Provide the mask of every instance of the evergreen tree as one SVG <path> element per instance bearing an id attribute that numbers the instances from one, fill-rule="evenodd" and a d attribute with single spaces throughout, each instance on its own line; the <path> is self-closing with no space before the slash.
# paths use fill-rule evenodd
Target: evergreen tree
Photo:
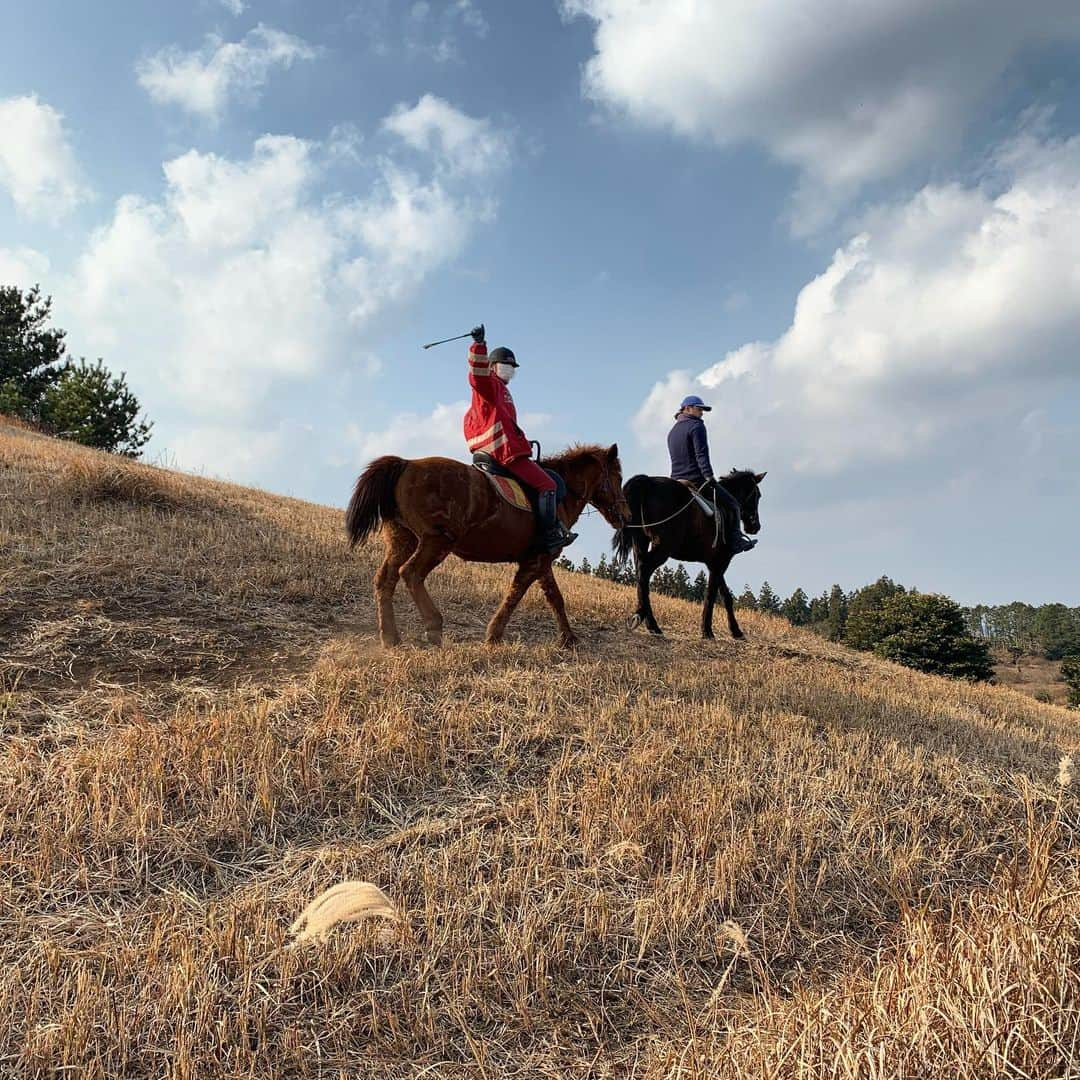
<path id="1" fill-rule="evenodd" d="M 760 611 L 772 614 L 779 614 L 781 606 L 780 600 L 771 587 L 768 581 L 764 581 L 757 598 L 757 607 Z"/>
<path id="2" fill-rule="evenodd" d="M 1060 603 L 1042 605 L 1035 612 L 1033 623 L 1034 634 L 1045 657 L 1051 660 L 1061 659 L 1068 655 L 1080 654 L 1080 617 L 1075 609 L 1071 609 Z"/>
<path id="3" fill-rule="evenodd" d="M 1074 708 L 1080 708 L 1080 654 L 1067 656 L 1063 659 L 1061 671 L 1062 677 L 1068 688 L 1068 704 Z"/>
<path id="4" fill-rule="evenodd" d="M 674 591 L 673 595 L 683 599 L 691 599 L 691 583 L 688 572 L 684 564 L 679 562 L 674 570 L 672 584 Z"/>
<path id="5" fill-rule="evenodd" d="M 699 603 L 704 601 L 706 595 L 708 584 L 708 576 L 705 570 L 700 570 L 694 579 L 691 588 L 691 600 Z"/>
<path id="6" fill-rule="evenodd" d="M 736 599 L 736 607 L 741 610 L 757 610 L 757 598 L 747 583 L 742 592 Z"/>
<path id="7" fill-rule="evenodd" d="M 576 568 L 573 562 L 567 556 L 563 555 L 556 560 L 554 564 L 555 567 L 567 571 L 576 572 Z"/>
<path id="8" fill-rule="evenodd" d="M 873 648 L 878 630 L 878 614 L 890 597 L 907 592 L 903 586 L 898 585 L 886 576 L 881 576 L 877 581 L 854 592 L 848 603 L 843 639 L 846 644 L 858 649 L 868 650 Z"/>
<path id="9" fill-rule="evenodd" d="M 583 557 L 583 558 L 577 572 L 587 575 L 592 575 L 592 566 L 587 557 Z"/>
<path id="10" fill-rule="evenodd" d="M 865 608 L 859 615 L 857 636 L 860 648 L 869 649 L 879 656 L 925 672 L 984 681 L 994 673 L 987 643 L 970 636 L 960 606 L 946 596 L 901 592 L 897 591 L 876 608 Z"/>
<path id="11" fill-rule="evenodd" d="M 824 592 L 821 596 L 815 597 L 810 601 L 809 610 L 809 625 L 816 627 L 822 626 L 827 622 L 829 607 L 829 594 Z"/>
<path id="12" fill-rule="evenodd" d="M 798 586 L 793 593 L 781 604 L 781 612 L 793 626 L 807 625 L 810 621 L 811 611 L 809 602 L 805 592 Z"/>
<path id="13" fill-rule="evenodd" d="M 41 419 L 54 434 L 81 444 L 130 457 L 138 457 L 141 449 L 149 439 L 152 425 L 138 420 L 139 402 L 127 386 L 124 375 L 112 376 L 100 361 L 92 365 L 83 360 L 77 365 L 67 364 L 57 380 L 46 389 L 41 400 Z"/>
<path id="14" fill-rule="evenodd" d="M 845 631 L 848 610 L 847 605 L 847 598 L 839 585 L 835 583 L 829 593 L 827 604 L 827 611 L 825 623 L 825 631 L 828 638 L 833 641 L 839 641 L 843 639 Z"/>
<path id="15" fill-rule="evenodd" d="M 64 360 L 64 331 L 47 327 L 51 312 L 51 297 L 42 298 L 39 287 L 35 286 L 25 293 L 15 286 L 2 286 L 0 290 L 0 411 L 32 421 L 40 420 L 42 399 L 45 393 L 60 377 Z"/>
<path id="16" fill-rule="evenodd" d="M 594 576 L 603 579 L 609 579 L 610 575 L 610 571 L 606 556 L 603 552 L 600 557 L 599 561 L 593 571 Z"/>

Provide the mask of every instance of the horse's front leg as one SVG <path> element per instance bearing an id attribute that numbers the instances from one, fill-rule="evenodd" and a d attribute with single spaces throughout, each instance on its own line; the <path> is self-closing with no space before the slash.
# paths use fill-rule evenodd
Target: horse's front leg
<path id="1" fill-rule="evenodd" d="M 500 606 L 487 627 L 485 640 L 488 645 L 499 644 L 503 639 L 506 626 L 512 614 L 531 585 L 542 572 L 542 565 L 538 559 L 533 559 L 526 562 L 520 563 L 509 588 Z"/>
<path id="2" fill-rule="evenodd" d="M 723 580 L 722 574 L 710 568 L 709 577 L 703 604 L 702 615 L 702 638 L 709 640 L 714 639 L 713 624 L 714 607 L 717 593 Z"/>
<path id="3" fill-rule="evenodd" d="M 442 644 L 443 618 L 427 591 L 424 583 L 426 578 L 449 554 L 450 546 L 445 537 L 428 535 L 422 538 L 415 552 L 402 567 L 401 573 L 424 622 L 428 642 L 435 645 Z"/>
<path id="4" fill-rule="evenodd" d="M 555 615 L 560 634 L 559 643 L 563 648 L 572 648 L 578 644 L 579 640 L 570 625 L 566 612 L 564 599 L 550 564 L 540 578 L 540 584 L 545 596 Z"/>
<path id="5" fill-rule="evenodd" d="M 733 638 L 738 639 L 745 637 L 735 617 L 733 597 L 724 577 L 722 571 L 710 571 L 710 587 L 714 572 L 718 580 L 719 591 L 724 603 L 730 632 Z"/>

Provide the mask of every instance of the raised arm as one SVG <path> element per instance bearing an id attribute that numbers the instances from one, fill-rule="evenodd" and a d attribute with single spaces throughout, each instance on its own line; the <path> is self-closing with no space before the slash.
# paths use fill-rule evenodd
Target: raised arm
<path id="1" fill-rule="evenodd" d="M 496 400 L 495 395 L 494 377 L 492 373 L 492 366 L 488 359 L 484 325 L 480 325 L 472 330 L 473 342 L 468 352 L 469 385 L 480 397 L 490 401 Z"/>

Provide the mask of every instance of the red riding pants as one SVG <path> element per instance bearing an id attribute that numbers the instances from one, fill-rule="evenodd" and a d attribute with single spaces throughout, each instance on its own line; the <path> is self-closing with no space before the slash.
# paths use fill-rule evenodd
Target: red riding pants
<path id="1" fill-rule="evenodd" d="M 534 461 L 528 458 L 519 458 L 503 466 L 522 482 L 539 492 L 550 491 L 555 491 L 557 487 L 556 482 Z"/>

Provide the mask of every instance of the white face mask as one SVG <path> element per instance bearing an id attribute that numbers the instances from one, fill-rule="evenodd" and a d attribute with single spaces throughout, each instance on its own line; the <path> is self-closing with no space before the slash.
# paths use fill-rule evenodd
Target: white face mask
<path id="1" fill-rule="evenodd" d="M 516 371 L 516 367 L 512 365 L 500 363 L 496 363 L 494 366 L 495 375 L 506 384 L 509 384 L 512 380 Z"/>

